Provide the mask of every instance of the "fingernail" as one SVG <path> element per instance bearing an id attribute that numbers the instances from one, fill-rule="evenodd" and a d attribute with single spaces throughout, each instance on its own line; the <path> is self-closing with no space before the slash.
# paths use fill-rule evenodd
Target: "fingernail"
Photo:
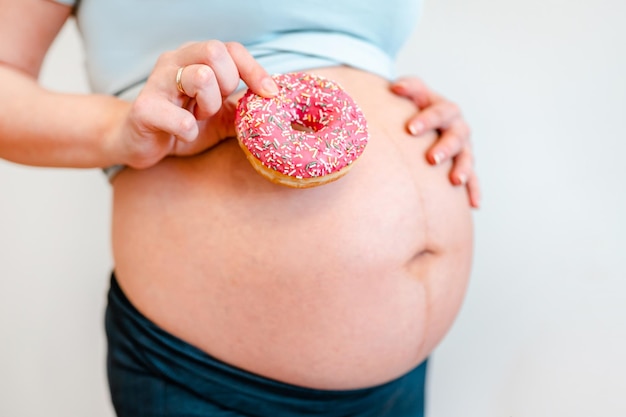
<path id="1" fill-rule="evenodd" d="M 263 80 L 261 84 L 261 85 L 264 91 L 269 95 L 273 96 L 277 94 L 279 90 L 277 85 L 273 79 L 269 77 L 268 77 L 264 79 Z"/>
<path id="2" fill-rule="evenodd" d="M 458 180 L 460 184 L 461 185 L 465 185 L 467 182 L 467 176 L 464 174 L 459 174 L 458 176 Z"/>
<path id="3" fill-rule="evenodd" d="M 436 165 L 440 164 L 443 160 L 445 156 L 443 152 L 438 152 L 433 155 L 433 159 Z"/>
<path id="4" fill-rule="evenodd" d="M 421 122 L 417 121 L 410 124 L 408 127 L 409 130 L 412 135 L 416 135 L 422 132 L 424 128 L 424 124 Z"/>
<path id="5" fill-rule="evenodd" d="M 392 84 L 392 88 L 396 90 L 403 90 L 403 91 L 407 89 L 407 83 L 404 81 L 396 81 L 396 82 Z"/>

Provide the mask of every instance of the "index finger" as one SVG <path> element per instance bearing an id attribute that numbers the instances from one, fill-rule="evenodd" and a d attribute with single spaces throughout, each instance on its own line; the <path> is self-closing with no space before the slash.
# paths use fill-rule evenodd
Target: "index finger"
<path id="1" fill-rule="evenodd" d="M 273 79 L 257 61 L 250 54 L 244 46 L 236 42 L 228 42 L 226 46 L 239 72 L 240 77 L 254 93 L 267 98 L 271 98 L 277 94 L 279 90 L 277 84 Z"/>
<path id="2" fill-rule="evenodd" d="M 410 100 L 420 109 L 423 109 L 433 104 L 433 95 L 431 91 L 421 79 L 414 77 L 403 77 L 392 83 L 391 88 L 393 92 Z"/>
<path id="3" fill-rule="evenodd" d="M 235 90 L 241 78 L 256 94 L 270 98 L 278 92 L 278 86 L 265 70 L 252 56 L 243 45 L 234 42 L 224 43 L 213 40 L 186 44 L 180 50 L 178 65 L 206 64 L 213 70 L 223 96 L 227 96 Z"/>

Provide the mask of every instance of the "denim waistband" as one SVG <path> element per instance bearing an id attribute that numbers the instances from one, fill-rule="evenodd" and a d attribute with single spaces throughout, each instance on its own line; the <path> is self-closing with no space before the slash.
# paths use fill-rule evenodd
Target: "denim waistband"
<path id="1" fill-rule="evenodd" d="M 254 374 L 230 365 L 211 356 L 163 330 L 141 314 L 128 300 L 112 274 L 106 317 L 106 327 L 108 339 L 108 371 L 113 400 L 116 409 L 124 407 L 119 403 L 133 398 L 144 403 L 140 408 L 146 411 L 145 416 L 184 415 L 190 414 L 168 414 L 157 410 L 147 411 L 149 407 L 166 407 L 168 393 L 175 392 L 181 408 L 189 409 L 187 402 L 194 402 L 193 409 L 200 411 L 205 403 L 207 408 L 224 410 L 225 415 L 198 411 L 198 415 L 223 416 L 239 415 L 265 417 L 319 416 L 332 417 L 336 416 L 423 417 L 426 361 L 402 377 L 384 384 L 362 389 L 344 390 L 320 390 L 293 385 Z M 156 391 L 148 386 L 153 383 L 160 388 Z M 141 379 L 141 383 L 132 384 L 134 377 Z M 151 399 L 149 392 L 156 393 L 158 399 Z M 168 385 L 175 386 L 175 390 L 161 388 Z M 151 401 L 161 405 L 147 405 Z M 124 392 L 132 389 L 138 392 Z"/>

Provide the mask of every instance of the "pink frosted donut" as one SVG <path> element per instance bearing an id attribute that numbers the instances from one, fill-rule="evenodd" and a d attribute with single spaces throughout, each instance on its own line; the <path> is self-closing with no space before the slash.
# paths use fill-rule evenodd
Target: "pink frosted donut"
<path id="1" fill-rule="evenodd" d="M 322 77 L 305 73 L 292 73 L 273 76 L 279 87 L 279 93 L 271 99 L 261 97 L 249 91 L 241 99 L 238 104 L 235 122 L 239 143 L 252 165 L 259 173 L 273 182 L 292 187 L 305 188 L 324 184 L 344 176 L 363 152 L 368 141 L 367 123 L 362 112 L 353 100 L 337 83 Z"/>

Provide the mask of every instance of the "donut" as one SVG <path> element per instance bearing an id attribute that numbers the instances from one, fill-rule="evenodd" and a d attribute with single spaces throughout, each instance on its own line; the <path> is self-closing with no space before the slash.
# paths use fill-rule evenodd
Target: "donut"
<path id="1" fill-rule="evenodd" d="M 338 179 L 345 175 L 363 153 L 369 138 L 365 117 L 355 102 L 336 82 L 320 76 L 306 73 L 291 73 L 272 76 L 280 88 L 278 94 L 272 98 L 261 97 L 248 90 L 238 103 L 235 118 L 238 142 L 255 170 L 264 177 L 275 183 L 295 188 L 307 188 L 322 185 Z"/>

